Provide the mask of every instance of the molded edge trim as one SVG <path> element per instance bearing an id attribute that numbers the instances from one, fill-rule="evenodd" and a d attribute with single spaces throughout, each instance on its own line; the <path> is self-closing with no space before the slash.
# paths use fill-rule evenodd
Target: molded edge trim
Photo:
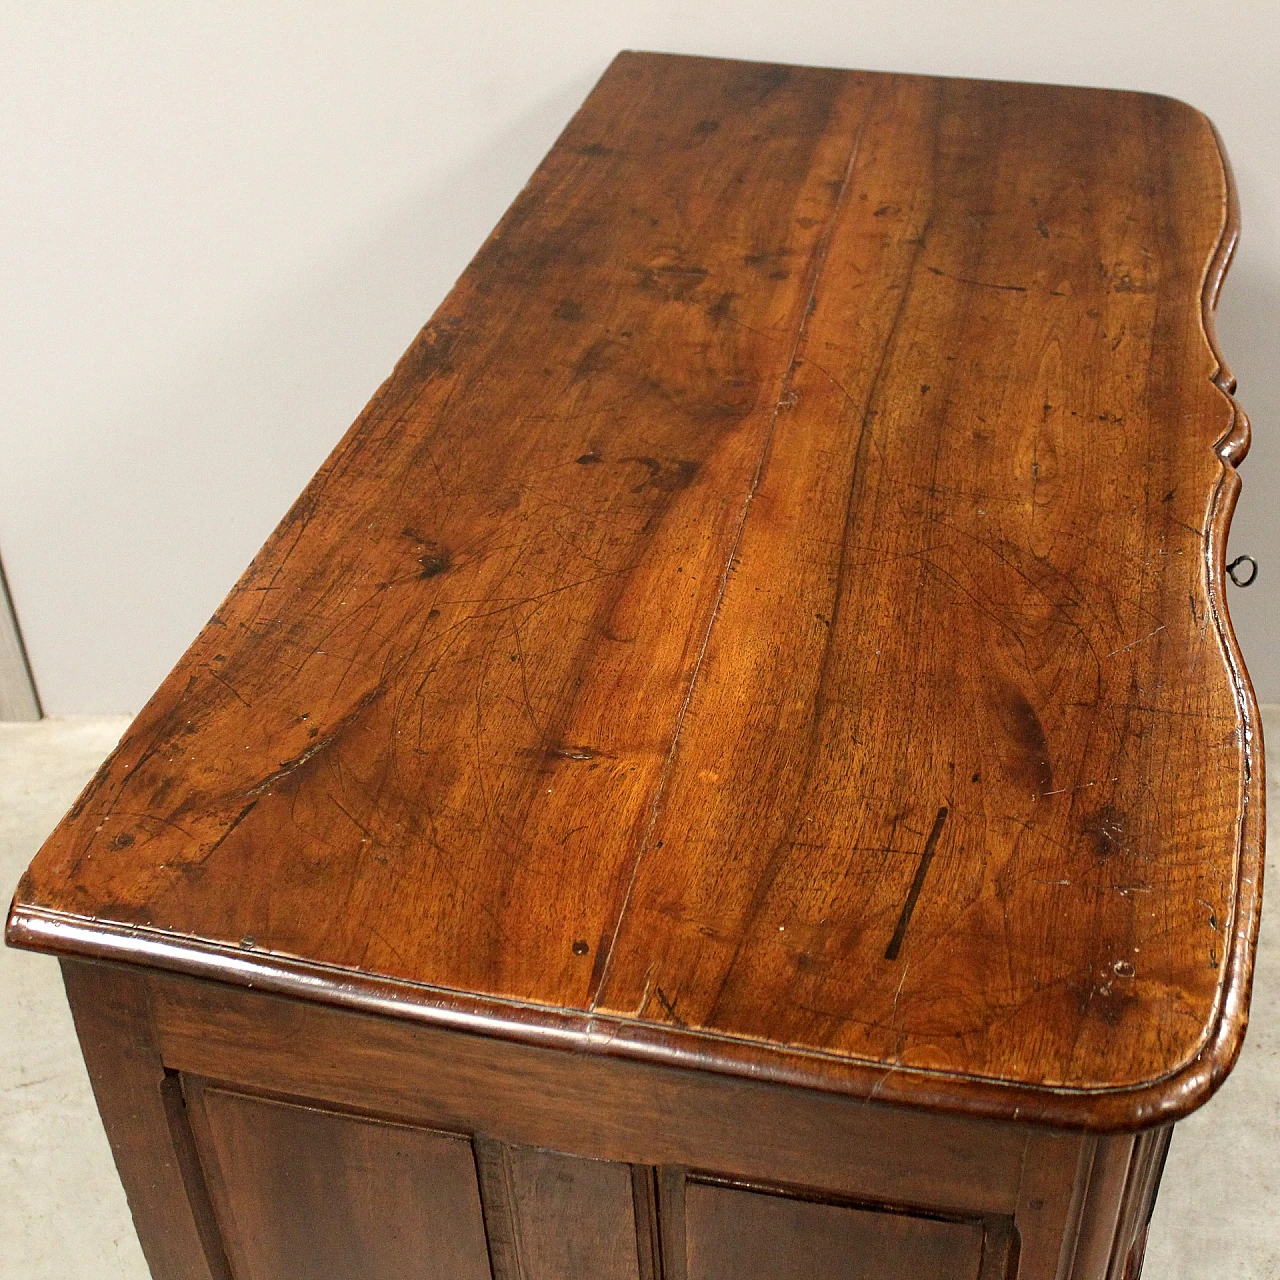
<path id="1" fill-rule="evenodd" d="M 960 1073 L 878 1064 L 833 1053 L 795 1049 L 727 1035 L 658 1025 L 618 1017 L 479 996 L 367 974 L 272 953 L 230 948 L 160 930 L 88 920 L 40 908 L 15 906 L 8 922 L 7 943 L 25 949 L 92 960 L 125 963 L 272 994 L 531 1045 L 622 1058 L 852 1096 L 870 1102 L 925 1107 L 950 1113 L 1080 1130 L 1112 1132 L 1143 1128 L 1176 1120 L 1202 1104 L 1230 1069 L 1204 1050 L 1173 1073 L 1140 1086 L 1111 1089 L 1054 1088 Z"/>
<path id="2" fill-rule="evenodd" d="M 1209 500 L 1204 541 L 1206 594 L 1235 695 L 1243 769 L 1240 784 L 1240 814 L 1234 863 L 1234 880 L 1226 955 L 1214 1014 L 1196 1055 L 1173 1071 L 1167 1080 L 1205 1075 L 1190 1109 L 1203 1103 L 1220 1086 L 1237 1062 L 1246 1030 L 1261 909 L 1265 854 L 1265 767 L 1261 722 L 1256 699 L 1227 609 L 1225 564 L 1229 529 L 1242 484 L 1237 469 L 1249 451 L 1251 436 L 1250 420 L 1234 399 L 1235 379 L 1225 361 L 1218 342 L 1214 315 L 1219 294 L 1239 239 L 1240 219 L 1238 194 L 1226 148 L 1215 125 L 1197 111 L 1213 138 L 1222 168 L 1227 207 L 1220 241 L 1206 268 L 1201 297 L 1202 331 L 1217 366 L 1210 378 L 1229 403 L 1232 413 L 1231 426 L 1213 447 L 1222 465 L 1222 475 Z"/>

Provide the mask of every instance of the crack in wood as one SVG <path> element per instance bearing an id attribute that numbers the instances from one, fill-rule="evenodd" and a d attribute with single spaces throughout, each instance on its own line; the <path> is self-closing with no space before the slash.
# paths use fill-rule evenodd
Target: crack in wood
<path id="1" fill-rule="evenodd" d="M 948 808 L 944 805 L 939 808 L 923 851 L 915 874 L 892 937 L 885 952 L 885 960 L 892 961 L 897 959 L 939 840 L 944 825 L 948 815 Z"/>

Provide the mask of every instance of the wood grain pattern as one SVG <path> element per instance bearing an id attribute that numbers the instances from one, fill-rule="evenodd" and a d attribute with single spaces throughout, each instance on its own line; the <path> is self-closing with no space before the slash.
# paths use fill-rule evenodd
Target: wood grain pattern
<path id="1" fill-rule="evenodd" d="M 124 958 L 528 1040 L 783 1080 L 863 1096 L 1109 1130 L 1165 1122 L 1201 1103 L 1235 1061 L 1245 1024 L 1260 892 L 1261 742 L 1251 695 L 1224 609 L 1222 552 L 1249 432 L 1212 339 L 1210 312 L 1236 233 L 1231 181 L 1210 124 L 1185 104 L 1147 95 L 622 54 L 414 345 L 33 864 L 19 889 L 8 937 L 18 944 Z"/>
<path id="2" fill-rule="evenodd" d="M 1207 869 L 1238 837 L 1243 767 L 1240 716 L 1217 634 L 1201 615 L 1205 503 L 1223 474 L 1212 447 L 1233 425 L 1200 324 L 1200 281 L 1221 233 L 1227 199 L 1211 133 L 1195 114 L 1165 102 L 1058 91 L 1000 93 L 983 86 L 889 95 L 867 124 L 861 165 L 837 220 L 825 281 L 795 357 L 788 428 L 777 432 L 756 499 L 774 517 L 747 523 L 680 741 L 680 761 L 642 860 L 600 1007 L 645 1015 L 657 993 L 688 1024 L 883 1061 L 1075 1086 L 1132 1087 L 1194 1058 L 1220 984 L 1234 879 Z M 1182 766 L 1197 774 L 1187 795 L 1172 795 Z M 1186 754 L 1190 724 L 1204 728 L 1195 762 Z M 1159 1001 L 1163 1015 L 1156 1034 L 1140 1013 Z M 993 138 L 1016 138 L 1017 166 Z M 903 165 L 902 132 L 921 138 Z M 767 656 L 785 633 L 788 663 Z M 893 229 L 873 236 L 877 209 Z M 788 992 L 766 1008 L 759 991 Z"/>
<path id="3" fill-rule="evenodd" d="M 646 1243 L 637 1218 L 631 1167 L 623 1163 L 584 1159 L 557 1151 L 477 1141 L 491 1257 L 495 1255 L 495 1280 L 651 1280 L 641 1273 L 640 1246 Z M 499 1225 L 499 1249 L 495 1251 L 495 1225 Z"/>
<path id="4" fill-rule="evenodd" d="M 891 1213 L 874 1212 L 692 1181 L 686 1186 L 684 1212 L 687 1247 L 686 1280 L 878 1280 L 887 1275 L 910 1275 L 916 1280 L 979 1280 L 984 1235 L 981 1223 L 949 1222 Z"/>
<path id="5" fill-rule="evenodd" d="M 490 1280 L 490 1267 L 471 1145 L 465 1138 L 250 1097 L 194 1081 L 187 1086 L 204 1165 L 238 1280 L 330 1280 L 340 1276 L 371 1280 Z"/>

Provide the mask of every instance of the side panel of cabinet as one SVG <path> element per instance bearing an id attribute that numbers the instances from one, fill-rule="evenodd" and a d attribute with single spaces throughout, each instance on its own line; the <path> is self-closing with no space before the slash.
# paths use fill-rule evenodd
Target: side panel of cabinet
<path id="1" fill-rule="evenodd" d="M 490 1268 L 473 1154 L 467 1138 L 253 1097 L 188 1080 L 187 1097 L 197 1141 L 223 1237 L 237 1280 L 331 1280 L 337 1276 L 361 1280 L 489 1280 Z"/>

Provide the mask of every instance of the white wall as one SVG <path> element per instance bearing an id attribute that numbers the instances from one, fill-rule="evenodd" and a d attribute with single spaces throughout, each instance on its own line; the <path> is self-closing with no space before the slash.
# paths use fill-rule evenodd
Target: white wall
<path id="1" fill-rule="evenodd" d="M 1275 1 L 1066 3 L 849 0 L 551 1 L 530 5 L 474 0 L 454 4 L 117 0 L 109 3 L 0 3 L 0 363 L 0 546 L 44 705 L 51 714 L 138 709 L 424 321 L 615 51 L 632 47 L 844 66 L 1130 87 L 1175 94 L 1206 110 L 1221 127 L 1233 159 L 1244 211 L 1245 237 L 1220 310 L 1220 336 L 1257 430 L 1232 546 L 1262 560 L 1259 586 L 1231 596 L 1234 614 L 1261 697 L 1280 701 L 1280 640 L 1269 625 L 1280 597 L 1280 351 L 1280 21 Z"/>

